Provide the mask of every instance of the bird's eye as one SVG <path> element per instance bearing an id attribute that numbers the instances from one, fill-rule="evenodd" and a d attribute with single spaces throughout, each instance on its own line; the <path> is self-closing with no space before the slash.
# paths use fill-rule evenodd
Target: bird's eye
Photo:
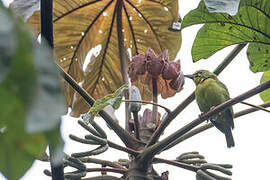
<path id="1" fill-rule="evenodd" d="M 196 72 L 196 77 L 200 76 L 202 73 L 203 72 L 198 72 L 197 74 Z"/>

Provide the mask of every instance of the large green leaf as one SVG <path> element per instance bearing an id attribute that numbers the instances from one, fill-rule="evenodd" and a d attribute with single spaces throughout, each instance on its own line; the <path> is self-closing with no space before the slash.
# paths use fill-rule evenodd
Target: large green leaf
<path id="1" fill-rule="evenodd" d="M 60 83 L 58 78 L 58 74 L 54 64 L 52 55 L 46 47 L 41 47 L 38 43 L 34 42 L 32 37 L 26 26 L 21 20 L 17 19 L 7 10 L 0 4 L 0 23 L 8 26 L 6 31 L 1 25 L 0 32 L 0 36 L 5 34 L 6 38 L 1 39 L 0 50 L 8 51 L 11 47 L 11 51 L 8 53 L 1 51 L 0 56 L 0 64 L 8 64 L 2 68 L 5 70 L 5 74 L 0 73 L 1 78 L 0 85 L 0 98 L 1 100 L 0 107 L 0 171 L 9 179 L 19 179 L 32 164 L 35 159 L 43 152 L 44 152 L 48 142 L 56 146 L 61 146 L 61 141 L 56 141 L 56 139 L 61 139 L 60 135 L 56 133 L 51 137 L 47 136 L 47 132 L 59 132 L 59 117 L 65 113 L 65 108 L 64 99 L 61 93 Z M 11 43 L 7 41 L 12 40 L 12 36 L 15 41 Z"/>
<path id="2" fill-rule="evenodd" d="M 238 13 L 234 16 L 231 16 L 225 13 L 209 13 L 203 2 L 200 3 L 197 9 L 193 10 L 187 15 L 184 18 L 182 25 L 183 28 L 196 24 L 205 24 L 200 30 L 197 35 L 192 48 L 192 52 L 193 60 L 197 61 L 204 58 L 207 58 L 219 50 L 223 48 L 234 44 L 245 43 L 251 43 L 249 50 L 249 59 L 251 63 L 251 70 L 255 72 L 263 70 L 255 67 L 252 67 L 264 63 L 265 65 L 265 56 L 261 55 L 260 56 L 253 54 L 256 53 L 255 49 L 261 49 L 263 45 L 265 50 L 270 44 L 270 4 L 268 0 L 242 0 Z M 263 69 L 265 70 L 269 70 L 270 66 L 268 65 Z M 264 53 L 268 54 L 266 50 Z"/>
<path id="3" fill-rule="evenodd" d="M 270 101 L 270 89 L 268 89 L 260 93 L 260 96 L 263 101 L 266 102 Z M 261 79 L 261 83 L 263 83 L 269 80 L 270 80 L 270 71 L 267 71 L 266 73 L 265 71 Z"/>
<path id="4" fill-rule="evenodd" d="M 178 0 L 78 0 L 54 0 L 54 26 L 55 48 L 56 60 L 79 84 L 92 96 L 96 99 L 101 98 L 108 94 L 113 92 L 121 86 L 123 82 L 120 68 L 118 34 L 122 33 L 124 41 L 124 46 L 128 57 L 126 60 L 128 65 L 130 61 L 129 57 L 141 53 L 145 53 L 149 47 L 153 48 L 156 53 L 161 53 L 167 48 L 172 59 L 174 59 L 181 45 L 181 36 L 180 31 L 169 30 L 172 26 L 173 22 L 179 22 L 178 11 Z M 72 88 L 66 87 L 66 95 L 69 106 L 72 106 L 73 115 L 77 116 L 88 111 L 89 107 L 79 95 L 72 90 Z M 37 32 L 40 32 L 40 14 L 38 10 L 30 17 L 29 22 Z M 122 27 L 117 27 L 117 15 L 122 16 Z M 119 5 L 123 2 L 123 6 Z"/>

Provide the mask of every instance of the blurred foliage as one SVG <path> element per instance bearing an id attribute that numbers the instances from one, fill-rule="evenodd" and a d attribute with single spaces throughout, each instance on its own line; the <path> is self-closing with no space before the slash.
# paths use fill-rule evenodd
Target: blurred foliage
<path id="1" fill-rule="evenodd" d="M 0 171 L 9 179 L 18 179 L 23 176 L 26 171 L 30 168 L 34 160 L 44 152 L 48 143 L 53 144 L 55 150 L 60 149 L 62 142 L 59 131 L 60 116 L 65 113 L 65 105 L 58 79 L 58 74 L 53 62 L 53 56 L 46 47 L 42 47 L 33 40 L 27 28 L 21 20 L 16 18 L 9 10 L 5 9 L 0 1 L 0 23 L 6 25 L 0 27 L 0 63 L 1 67 L 0 80 L 0 97 L 1 101 L 0 106 L 0 160 Z M 54 136 L 51 138 L 47 137 Z"/>

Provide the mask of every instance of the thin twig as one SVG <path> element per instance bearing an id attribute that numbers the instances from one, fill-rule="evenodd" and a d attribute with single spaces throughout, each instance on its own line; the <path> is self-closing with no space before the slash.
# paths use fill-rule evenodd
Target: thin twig
<path id="1" fill-rule="evenodd" d="M 214 127 L 212 123 L 208 123 L 208 124 L 198 127 L 182 136 L 172 143 L 165 148 L 164 151 L 169 149 L 174 146 L 186 140 L 195 135 L 199 134 L 199 133 L 204 131 L 210 128 Z M 241 111 L 238 112 L 234 114 L 234 119 L 235 119 L 244 115 L 258 111 L 259 110 L 256 106 L 256 108 L 251 108 Z M 270 107 L 270 102 L 266 102 L 266 103 L 259 105 L 259 107 L 265 107 L 263 108 Z"/>
<path id="2" fill-rule="evenodd" d="M 92 163 L 99 164 L 115 168 L 125 169 L 124 167 L 117 163 L 112 162 L 110 161 L 104 160 L 93 158 L 88 157 L 86 158 L 80 158 L 80 162 L 81 161 L 85 163 Z"/>
<path id="3" fill-rule="evenodd" d="M 140 153 L 139 152 L 127 147 L 124 147 L 114 143 L 113 142 L 108 140 L 108 143 L 109 147 L 122 151 L 130 154 L 134 156 L 136 156 Z"/>
<path id="4" fill-rule="evenodd" d="M 80 125 L 89 132 L 94 135 L 98 137 L 102 137 L 101 136 L 96 130 L 89 126 L 84 122 L 82 120 L 78 120 L 78 124 Z"/>
<path id="5" fill-rule="evenodd" d="M 178 167 L 188 170 L 195 172 L 199 170 L 200 168 L 197 166 L 195 166 L 184 163 L 173 160 L 168 160 L 160 158 L 154 158 L 153 161 L 153 163 L 164 163 Z"/>
<path id="6" fill-rule="evenodd" d="M 121 100 L 124 102 L 134 102 L 139 103 L 150 104 L 161 107 L 162 108 L 167 112 L 168 112 L 168 113 L 172 111 L 168 108 L 164 106 L 153 102 L 147 101 L 142 101 L 128 100 Z"/>
<path id="7" fill-rule="evenodd" d="M 138 111 L 134 111 L 133 113 L 134 123 L 134 130 L 135 136 L 139 141 L 140 139 L 140 130 L 139 132 L 140 127 L 139 124 Z"/>
<path id="8" fill-rule="evenodd" d="M 72 139 L 74 141 L 85 144 L 98 145 L 104 145 L 108 143 L 105 141 L 99 142 L 101 141 L 96 141 L 88 139 L 83 139 L 71 134 L 70 133 L 69 138 Z"/>
<path id="9" fill-rule="evenodd" d="M 124 39 L 122 29 L 123 29 L 122 18 L 123 1 L 121 0 L 116 2 L 116 15 L 117 31 L 118 45 L 119 57 L 120 61 L 121 73 L 123 80 L 123 84 L 129 84 L 128 78 L 127 67 L 128 69 L 127 62 L 127 57 L 126 53 L 127 53 L 126 49 L 124 45 Z M 131 115 L 129 111 L 128 110 L 129 103 L 127 101 L 125 104 L 125 129 L 129 132 L 130 132 L 129 125 L 129 121 L 131 117 Z M 124 93 L 125 99 L 129 99 L 129 96 L 128 91 L 125 91 Z"/>
<path id="10" fill-rule="evenodd" d="M 254 105 L 246 102 L 239 102 L 242 104 L 256 108 L 256 109 L 264 111 L 270 113 L 270 110 L 267 109 L 259 105 L 258 107 L 258 105 Z"/>
<path id="11" fill-rule="evenodd" d="M 75 153 L 71 154 L 72 157 L 79 158 L 83 157 L 90 156 L 98 155 L 103 153 L 107 150 L 109 146 L 106 144 L 107 145 L 102 145 L 92 150 L 84 152 Z"/>
<path id="12" fill-rule="evenodd" d="M 223 111 L 229 107 L 242 101 L 263 91 L 269 88 L 270 88 L 270 80 L 269 80 L 242 94 L 219 105 L 207 112 L 203 114 L 198 118 L 189 123 L 161 141 L 153 145 L 145 150 L 144 151 L 141 155 L 140 160 L 139 160 L 142 164 L 147 166 L 147 162 L 153 158 L 156 154 L 160 152 L 166 147 L 177 139 L 182 136 L 189 131 L 200 124 L 214 115 L 218 113 Z"/>
<path id="13" fill-rule="evenodd" d="M 146 148 L 154 144 L 158 141 L 159 137 L 161 136 L 165 129 L 177 115 L 185 109 L 195 98 L 195 94 L 194 92 L 191 94 L 168 115 L 161 123 L 160 125 L 154 133 L 149 141 L 149 142 L 146 147 Z M 240 44 L 235 47 L 231 52 L 214 71 L 215 74 L 219 75 L 230 63 L 236 56 L 246 45 L 246 43 L 242 44 Z"/>
<path id="14" fill-rule="evenodd" d="M 158 100 L 157 85 L 157 80 L 156 78 L 152 78 L 152 99 L 153 103 L 158 104 Z M 156 125 L 157 128 L 158 125 L 158 119 L 157 121 L 158 117 L 158 106 L 153 106 L 152 109 L 152 123 Z"/>
<path id="15" fill-rule="evenodd" d="M 108 176 L 102 176 L 92 177 L 81 179 L 84 180 L 124 180 L 124 179 L 112 176 L 110 176 L 106 175 Z"/>
<path id="16" fill-rule="evenodd" d="M 128 171 L 127 170 L 118 168 L 87 168 L 86 171 L 89 172 L 100 172 L 104 171 L 107 172 L 112 172 L 117 173 L 124 174 Z"/>
<path id="17" fill-rule="evenodd" d="M 107 137 L 106 133 L 95 121 L 91 121 L 90 123 L 94 128 L 101 136 L 102 138 L 107 139 Z"/>

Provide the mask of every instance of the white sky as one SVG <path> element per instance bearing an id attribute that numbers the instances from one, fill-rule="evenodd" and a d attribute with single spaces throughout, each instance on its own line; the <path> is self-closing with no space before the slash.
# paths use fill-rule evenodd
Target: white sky
<path id="1" fill-rule="evenodd" d="M 270 115 L 264 112 L 257 112 L 246 116 L 235 119 L 235 128 L 233 131 L 236 146 L 230 149 L 226 148 L 225 136 L 217 130 L 213 128 L 194 137 L 159 155 L 159 157 L 170 159 L 174 159 L 183 152 L 198 151 L 205 156 L 208 162 L 217 163 L 226 163 L 233 164 L 233 174 L 232 179 L 236 180 L 243 179 L 270 179 L 269 173 L 270 147 L 268 142 L 270 122 Z M 260 82 L 261 73 L 254 74 L 249 69 L 249 64 L 246 55 L 246 47 L 233 61 L 229 66 L 220 76 L 220 80 L 226 83 L 232 98 L 256 86 Z M 186 74 L 192 73 L 196 70 L 201 69 L 206 69 L 213 71 L 216 67 L 234 47 L 229 47 L 215 54 L 207 60 L 203 60 L 197 63 L 192 63 L 191 52 L 192 43 L 200 26 L 193 26 L 183 30 L 182 35 L 182 47 L 178 56 L 181 60 L 181 65 L 182 71 Z M 65 151 L 68 153 L 89 150 L 88 147 L 71 141 L 67 138 L 70 133 L 75 134 L 82 137 L 86 132 L 77 125 L 76 121 L 65 118 L 63 122 L 62 131 L 66 142 Z M 183 111 L 170 125 L 166 130 L 163 138 L 189 122 L 197 118 L 200 112 L 194 101 L 190 106 Z M 187 80 L 183 91 L 172 98 L 165 100 L 159 99 L 159 103 L 164 105 L 169 108 L 173 109 L 180 103 L 194 90 L 195 86 L 191 81 Z M 162 165 L 155 166 L 159 173 L 169 170 L 170 179 L 180 178 L 186 180 L 195 180 L 195 173 L 179 168 L 175 168 L 171 166 L 162 164 Z M 42 163 L 37 160 L 22 180 L 37 180 L 50 180 L 42 173 L 45 168 L 49 168 L 48 163 Z M 180 13 L 182 18 L 190 10 L 196 8 L 199 0 L 183 0 L 179 0 Z M 102 159 L 118 160 L 122 153 L 118 151 L 110 149 L 99 157 Z M 245 101 L 255 104 L 261 104 L 262 102 L 258 95 Z M 122 144 L 119 139 L 115 134 L 108 130 L 108 135 L 109 139 Z M 122 121 L 120 122 L 123 126 L 123 107 L 122 110 L 117 111 L 116 115 Z M 241 105 L 236 105 L 233 110 L 237 112 L 248 107 Z M 101 119 L 98 119 L 102 125 L 107 127 Z M 5 3 L 13 1 L 11 0 L 4 0 Z M 4 179 L 0 174 L 0 178 Z"/>

